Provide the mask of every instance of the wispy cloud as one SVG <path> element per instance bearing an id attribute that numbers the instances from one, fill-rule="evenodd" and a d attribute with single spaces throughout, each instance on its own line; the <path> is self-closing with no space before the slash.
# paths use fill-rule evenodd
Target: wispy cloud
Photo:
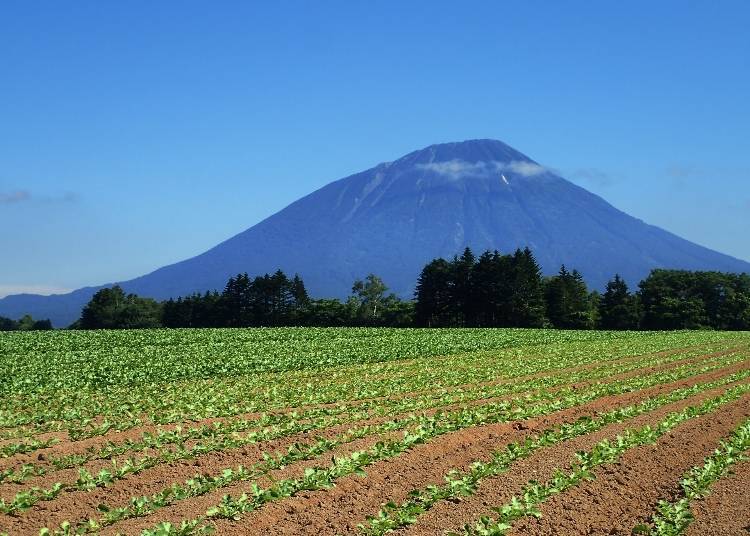
<path id="1" fill-rule="evenodd" d="M 433 162 L 425 164 L 417 164 L 418 168 L 434 172 L 452 178 L 458 178 L 462 176 L 468 176 L 485 175 L 489 173 L 488 162 L 481 162 L 472 163 L 467 161 L 455 159 L 455 160 L 440 162 Z"/>
<path id="2" fill-rule="evenodd" d="M 542 166 L 532 162 L 520 161 L 513 161 L 505 166 L 507 169 L 520 175 L 527 177 L 535 176 L 547 172 L 548 170 Z"/>
<path id="3" fill-rule="evenodd" d="M 40 195 L 34 194 L 27 190 L 15 190 L 7 192 L 0 192 L 0 204 L 9 204 L 35 201 L 35 202 L 58 203 L 70 203 L 78 201 L 78 195 L 72 192 L 65 192 L 61 194 L 49 195 L 51 194 L 44 194 Z"/>
<path id="4" fill-rule="evenodd" d="M 511 172 L 525 177 L 529 177 L 541 174 L 547 172 L 547 169 L 535 163 L 523 161 L 513 161 L 508 163 L 496 161 L 488 161 L 470 162 L 457 159 L 441 162 L 435 162 L 417 165 L 418 168 L 434 172 L 446 177 L 454 180 L 463 177 L 482 177 L 502 172 Z"/>
<path id="5" fill-rule="evenodd" d="M 19 294 L 38 294 L 43 295 L 60 294 L 69 293 L 72 289 L 49 285 L 37 285 L 33 284 L 29 285 L 25 285 L 21 284 L 17 285 L 0 285 L 0 298 L 10 295 Z"/>
<path id="6" fill-rule="evenodd" d="M 617 178 L 612 174 L 600 169 L 594 168 L 580 168 L 570 172 L 570 178 L 574 179 L 578 179 L 593 185 L 607 187 L 617 182 Z"/>
<path id="7" fill-rule="evenodd" d="M 745 181 L 750 179 L 750 168 L 746 167 L 727 165 L 720 162 L 708 165 L 675 164 L 665 167 L 663 170 L 664 175 L 671 180 L 673 187 L 683 187 L 692 181 L 708 178 L 712 180 L 722 179 L 727 180 L 740 180 Z"/>
<path id="8" fill-rule="evenodd" d="M 22 202 L 27 201 L 31 199 L 31 195 L 28 191 L 22 190 L 16 190 L 18 191 L 6 192 L 0 192 L 0 204 L 8 204 Z"/>

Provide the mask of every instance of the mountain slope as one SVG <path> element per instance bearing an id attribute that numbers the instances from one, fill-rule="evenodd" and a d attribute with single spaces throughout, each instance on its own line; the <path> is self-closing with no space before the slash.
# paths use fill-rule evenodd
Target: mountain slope
<path id="1" fill-rule="evenodd" d="M 313 296 L 345 296 L 354 280 L 372 272 L 380 275 L 393 290 L 403 296 L 410 296 L 422 265 L 436 256 L 450 257 L 468 245 L 476 251 L 495 248 L 505 252 L 529 245 L 546 273 L 555 273 L 562 263 L 578 268 L 592 287 L 601 288 L 617 271 L 633 286 L 654 267 L 750 272 L 750 264 L 692 243 L 617 210 L 601 198 L 544 169 L 529 158 L 501 142 L 492 140 L 476 140 L 432 146 L 332 183 L 295 202 L 274 215 L 200 255 L 121 284 L 126 290 L 159 299 L 222 287 L 230 275 L 242 272 L 257 274 L 280 269 L 301 274 Z M 71 322 L 96 288 L 85 288 L 66 295 L 47 297 L 13 296 L 0 300 L 0 315 L 15 317 L 27 312 L 37 317 L 50 317 L 57 326 Z"/>

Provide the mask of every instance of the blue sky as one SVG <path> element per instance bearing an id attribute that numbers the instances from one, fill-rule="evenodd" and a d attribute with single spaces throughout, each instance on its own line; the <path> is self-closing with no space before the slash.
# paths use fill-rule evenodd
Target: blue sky
<path id="1" fill-rule="evenodd" d="M 0 14 L 0 295 L 22 290 L 52 291 L 130 278 L 199 253 L 331 181 L 433 143 L 479 138 L 502 140 L 629 213 L 703 245 L 750 261 L 750 2 L 580 2 L 370 2 L 349 0 L 340 2 L 2 2 Z"/>

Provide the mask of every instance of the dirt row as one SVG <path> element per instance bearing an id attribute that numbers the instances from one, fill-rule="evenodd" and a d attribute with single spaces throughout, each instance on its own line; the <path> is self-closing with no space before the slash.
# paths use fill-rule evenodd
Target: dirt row
<path id="1" fill-rule="evenodd" d="M 118 445 L 128 441 L 139 441 L 146 433 L 157 434 L 161 431 L 174 431 L 176 426 L 160 426 L 148 425 L 121 432 L 110 432 L 104 435 L 77 441 L 66 440 L 66 434 L 62 432 L 48 435 L 56 438 L 60 441 L 50 447 L 0 460 L 0 470 L 17 469 L 23 465 L 31 463 L 41 467 L 52 467 L 49 458 L 78 454 L 84 454 L 93 450 L 97 450 L 110 443 Z M 736 352 L 736 348 L 699 356 L 694 356 L 651 367 L 646 367 L 617 375 L 610 378 L 625 378 L 640 374 L 671 368 L 682 365 L 709 360 Z M 488 385 L 495 384 L 526 381 L 549 376 L 557 376 L 590 369 L 601 366 L 601 362 L 597 362 L 561 370 L 544 372 L 511 379 L 491 381 Z M 230 418 L 220 418 L 210 419 L 190 424 L 191 428 L 216 422 L 230 422 L 234 420 L 252 420 L 260 418 L 258 413 L 240 415 Z M 630 356 L 608 364 L 615 366 L 626 363 L 642 356 Z M 98 470 L 110 464 L 102 461 L 93 463 L 92 470 Z M 385 419 L 367 419 L 355 423 L 361 425 L 370 422 L 380 422 Z M 475 402 L 469 402 L 462 405 L 485 403 L 491 399 L 480 399 Z M 585 387 L 589 382 L 578 382 L 577 387 Z M 496 398 L 496 400 L 508 399 L 511 395 Z M 16 489 L 12 487 L 8 490 L 15 494 Z M 126 458 L 131 455 L 127 453 L 120 458 Z M 555 387 L 555 391 L 566 386 Z M 1 494 L 5 497 L 7 489 Z"/>
<path id="2" fill-rule="evenodd" d="M 407 412 L 402 414 L 395 414 L 380 418 L 361 420 L 307 433 L 299 433 L 274 440 L 248 445 L 239 449 L 230 449 L 219 452 L 208 453 L 200 456 L 192 464 L 190 460 L 169 464 L 184 470 L 172 470 L 173 475 L 184 480 L 194 475 L 197 468 L 212 464 L 212 459 L 225 460 L 227 456 L 235 459 L 240 455 L 243 459 L 258 458 L 264 452 L 285 450 L 294 443 L 308 443 L 312 437 L 323 437 L 330 438 L 347 431 L 352 425 L 361 426 L 378 424 L 396 418 L 403 418 L 412 413 Z M 57 471 L 53 470 L 44 476 L 32 478 L 21 484 L 8 483 L 0 487 L 2 497 L 9 499 L 18 492 L 26 490 L 33 486 L 43 489 L 47 489 L 57 482 L 70 482 L 76 480 L 79 469 L 84 468 L 94 475 L 103 469 L 111 469 L 113 460 L 120 463 L 134 454 L 130 452 L 116 457 L 112 460 L 93 460 L 77 467 Z M 80 450 L 74 450 L 76 443 L 67 446 L 72 450 L 65 450 L 66 445 L 60 445 L 29 455 L 20 456 L 22 460 L 26 458 L 37 459 L 35 465 L 49 467 L 47 450 L 52 451 L 57 455 L 85 452 Z M 607 383 L 631 378 L 659 371 L 672 369 L 685 361 L 644 368 L 608 377 Z M 482 399 L 465 403 L 448 405 L 426 411 L 428 415 L 440 410 L 451 410 L 494 403 L 510 399 L 518 395 L 507 395 L 501 397 Z M 593 382 L 579 382 L 558 387 L 549 391 L 553 392 L 570 386 L 578 391 L 589 387 Z M 141 472 L 139 478 L 159 470 L 159 466 Z M 138 457 L 148 454 L 157 454 L 149 449 L 137 454 Z M 199 441 L 191 440 L 185 444 L 189 447 L 196 445 Z M 690 358 L 690 362 L 703 361 L 699 358 Z M 118 487 L 120 482 L 108 488 Z M 133 476 L 126 479 L 137 478 Z"/>
<path id="3" fill-rule="evenodd" d="M 298 533 L 311 523 L 325 534 L 350 531 L 369 514 L 376 513 L 381 503 L 391 499 L 402 500 L 411 489 L 432 482 L 442 483 L 442 475 L 452 468 L 464 466 L 473 460 L 488 456 L 499 447 L 545 428 L 640 401 L 649 396 L 665 393 L 673 389 L 713 380 L 744 368 L 741 364 L 727 369 L 629 394 L 604 398 L 582 406 L 558 412 L 542 418 L 521 422 L 477 427 L 439 437 L 391 460 L 379 462 L 368 470 L 368 478 L 346 477 L 333 490 L 302 495 L 276 504 L 271 504 L 249 516 L 243 526 L 266 527 L 279 534 L 279 516 L 293 522 L 289 534 Z M 129 481 L 123 481 L 108 489 L 91 492 L 95 497 L 85 493 L 69 494 L 80 496 L 76 502 L 67 497 L 54 501 L 56 512 L 32 512 L 24 517 L 30 527 L 39 528 L 38 522 L 47 523 L 52 519 L 77 519 L 91 514 L 100 501 L 112 505 L 112 493 L 116 491 L 118 496 L 137 496 L 155 492 L 154 480 L 162 487 L 178 479 L 174 473 L 177 468 L 164 466 Z M 102 533 L 136 534 L 162 520 L 176 522 L 195 517 L 220 501 L 222 496 L 227 493 L 237 496 L 249 488 L 249 483 L 239 483 L 193 499 L 186 500 L 161 510 L 146 518 L 129 520 L 118 524 Z M 326 455 L 324 459 L 294 464 L 282 470 L 271 472 L 274 479 L 300 476 L 306 467 L 330 464 L 330 456 Z M 241 463 L 248 465 L 255 460 L 240 456 L 233 459 L 212 460 L 210 473 Z M 369 438 L 336 449 L 332 455 L 341 456 L 372 445 L 378 438 Z M 320 519 L 339 520 L 339 525 L 319 527 Z M 270 483 L 268 477 L 257 481 L 262 487 Z M 428 471 L 426 475 L 414 474 L 420 469 Z M 321 511 L 325 503 L 329 507 Z"/>
<path id="4" fill-rule="evenodd" d="M 734 466 L 731 474 L 722 478 L 712 485 L 710 494 L 705 498 L 691 502 L 691 510 L 696 518 L 686 532 L 686 536 L 736 536 L 750 534 L 750 480 L 750 461 L 739 462 Z"/>
<path id="5" fill-rule="evenodd" d="M 501 378 L 480 382 L 463 384 L 426 390 L 417 390 L 406 393 L 323 404 L 312 404 L 300 406 L 292 406 L 267 412 L 273 414 L 305 411 L 318 408 L 332 408 L 342 405 L 355 407 L 364 403 L 383 400 L 410 398 L 437 391 L 450 392 L 467 388 L 495 385 L 506 383 L 532 380 L 566 373 L 592 369 L 607 364 L 615 366 L 636 360 L 652 357 L 656 359 L 699 349 L 697 345 L 649 353 L 625 356 L 610 360 L 596 361 L 581 365 L 559 369 L 549 369 L 532 374 L 509 378 Z M 235 415 L 231 417 L 221 417 L 182 421 L 168 425 L 158 425 L 148 424 L 121 431 L 113 430 L 103 435 L 76 441 L 70 439 L 66 431 L 48 432 L 33 435 L 35 439 L 41 440 L 56 439 L 63 445 L 72 441 L 86 448 L 109 441 L 120 442 L 130 439 L 140 438 L 142 433 L 157 430 L 172 430 L 178 426 L 197 426 L 238 419 L 252 420 L 259 418 L 262 412 L 252 412 Z M 704 357 L 725 355 L 739 351 L 748 350 L 747 346 L 737 346 L 699 356 L 689 357 L 679 361 L 689 362 L 691 360 Z M 27 438 L 0 439 L 0 446 L 26 440 Z M 104 417 L 93 419 L 94 423 L 100 422 Z"/>
<path id="6" fill-rule="evenodd" d="M 96 514 L 96 507 L 103 503 L 114 506 L 126 503 L 131 497 L 151 494 L 174 482 L 180 482 L 198 472 L 214 474 L 225 468 L 243 464 L 247 466 L 259 460 L 262 450 L 269 451 L 269 444 L 264 444 L 261 450 L 258 444 L 248 448 L 211 454 L 198 459 L 158 466 L 139 475 L 120 481 L 105 489 L 68 493 L 49 503 L 40 503 L 31 510 L 13 519 L 0 519 L 0 531 L 6 530 L 13 534 L 37 534 L 40 526 L 54 527 L 64 520 L 78 520 Z M 578 408 L 562 411 L 545 418 L 516 425 L 494 425 L 499 430 L 503 430 L 508 441 L 518 439 L 541 428 L 626 404 L 641 400 L 647 396 L 666 392 L 672 389 L 722 377 L 747 367 L 747 363 L 740 363 L 721 370 L 635 393 L 602 399 Z M 443 467 L 446 471 L 456 465 L 455 451 L 465 446 L 467 452 L 488 453 L 498 447 L 492 427 L 480 427 L 444 436 L 399 457 L 399 462 L 412 459 L 414 452 L 426 452 L 432 467 Z M 240 492 L 248 487 L 247 482 L 166 508 L 147 518 L 132 520 L 116 525 L 114 530 L 130 534 L 164 519 L 177 521 L 203 513 L 210 506 L 217 503 L 223 494 Z M 324 461 L 316 460 L 292 465 L 284 470 L 271 473 L 275 479 L 300 474 L 305 467 L 326 464 L 330 458 L 327 454 Z M 383 437 L 371 437 L 343 446 L 332 453 L 339 456 L 370 446 Z M 295 499 L 263 508 L 263 512 L 269 512 L 283 504 L 286 509 Z M 380 503 L 375 503 L 370 510 L 361 512 L 361 522 L 367 513 L 376 513 Z M 404 494 L 414 487 L 407 484 L 401 486 Z M 384 474 L 387 482 L 394 471 L 388 470 Z M 345 489 L 347 479 L 343 479 L 338 489 Z M 484 442 L 478 439 L 485 433 L 489 433 Z M 372 476 L 378 474 L 377 470 L 367 472 Z M 398 463 L 394 460 L 383 464 Z M 410 475 L 407 482 L 414 482 Z M 404 474 L 399 469 L 395 474 Z M 440 472 L 438 482 L 443 479 Z M 455 447 L 458 440 L 461 447 Z M 276 448 L 284 448 L 280 443 Z M 320 435 L 330 436 L 327 432 Z"/>
<path id="7" fill-rule="evenodd" d="M 521 439 L 530 432 L 558 424 L 557 416 L 530 424 L 530 430 L 515 430 L 512 425 L 499 425 L 467 430 L 437 440 L 395 459 L 376 464 L 368 469 L 368 478 L 346 477 L 333 490 L 306 493 L 277 504 L 272 504 L 237 521 L 220 521 L 216 526 L 218 534 L 352 534 L 357 532 L 357 524 L 365 522 L 366 514 L 375 515 L 383 503 L 390 501 L 399 503 L 406 499 L 409 490 L 443 483 L 443 474 L 454 468 L 465 469 L 475 460 L 489 461 L 492 453 L 512 441 Z M 705 399 L 722 391 L 715 390 L 620 424 L 611 425 L 598 432 L 544 449 L 512 466 L 508 472 L 482 483 L 478 493 L 457 504 L 450 502 L 440 503 L 421 517 L 416 525 L 398 532 L 405 534 L 436 535 L 448 530 L 457 530 L 482 515 L 491 514 L 490 507 L 503 505 L 531 479 L 546 480 L 555 468 L 568 466 L 576 451 L 590 448 L 605 437 L 612 438 L 627 428 L 657 423 L 668 413 Z M 722 426 L 723 422 L 715 417 L 703 419 L 702 431 L 711 440 L 723 436 L 732 425 Z M 731 404 L 732 423 L 737 421 L 736 414 L 745 415 L 749 396 L 743 402 Z M 574 534 L 564 531 L 555 534 Z"/>

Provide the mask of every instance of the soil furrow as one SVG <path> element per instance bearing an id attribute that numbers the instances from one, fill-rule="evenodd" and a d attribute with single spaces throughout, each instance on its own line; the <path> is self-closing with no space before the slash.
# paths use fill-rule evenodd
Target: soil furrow
<path id="1" fill-rule="evenodd" d="M 737 536 L 750 534 L 750 492 L 750 461 L 744 461 L 733 466 L 731 473 L 720 479 L 711 486 L 709 495 L 703 499 L 691 501 L 690 508 L 695 518 L 686 531 L 686 536 Z"/>
<path id="2" fill-rule="evenodd" d="M 510 534 L 523 535 L 552 536 L 563 533 L 572 535 L 605 534 L 630 536 L 635 526 L 649 520 L 660 499 L 671 500 L 680 494 L 679 480 L 689 468 L 703 463 L 704 458 L 712 453 L 721 439 L 727 436 L 750 415 L 750 396 L 745 396 L 739 401 L 699 419 L 685 423 L 652 445 L 646 445 L 625 452 L 617 463 L 605 465 L 594 470 L 595 480 L 584 482 L 567 492 L 553 497 L 541 506 L 542 519 L 526 518 L 516 524 Z"/>
<path id="3" fill-rule="evenodd" d="M 53 501 L 39 503 L 34 509 L 19 516 L 15 528 L 22 531 L 22 527 L 35 527 L 29 534 L 35 534 L 42 525 L 52 527 L 65 520 L 76 520 L 96 515 L 96 506 L 103 503 L 113 506 L 125 503 L 132 497 L 151 494 L 158 491 L 173 482 L 181 482 L 199 472 L 207 474 L 215 474 L 226 468 L 243 464 L 247 466 L 260 459 L 260 455 L 263 450 L 270 450 L 268 444 L 258 444 L 250 448 L 229 452 L 213 453 L 194 460 L 188 460 L 179 463 L 163 464 L 118 482 L 104 489 L 98 489 L 87 492 L 65 493 Z M 742 370 L 746 363 L 740 363 L 727 368 L 644 391 L 642 397 L 650 393 L 664 392 L 669 389 L 714 379 L 738 370 Z M 299 471 L 302 466 L 320 465 L 320 461 L 314 461 L 292 466 L 287 471 Z M 181 505 L 179 504 L 157 513 L 155 517 L 162 519 L 170 510 L 180 511 Z M 224 493 L 233 492 L 231 487 L 217 491 L 218 498 Z M 293 443 L 291 439 L 288 443 L 279 443 L 274 446 L 279 449 Z M 351 444 L 351 448 L 363 448 L 364 440 L 355 444 Z M 190 506 L 195 500 L 184 501 L 188 506 L 188 512 L 194 511 Z M 282 472 L 273 472 L 275 478 L 283 478 Z M 638 393 L 632 393 L 621 398 L 633 397 L 638 398 Z M 176 513 L 176 519 L 191 516 Z M 217 500 L 214 496 L 209 499 L 208 506 Z M 332 433 L 322 433 L 316 435 L 331 437 Z M 350 452 L 349 448 L 345 446 L 338 451 Z M 373 444 L 378 438 L 368 438 Z"/>
<path id="4" fill-rule="evenodd" d="M 162 471 L 164 466 L 172 467 L 173 481 L 181 482 L 195 473 L 195 463 L 214 468 L 214 460 L 220 460 L 223 464 L 228 459 L 239 458 L 246 461 L 251 454 L 258 456 L 265 451 L 284 450 L 296 442 L 307 443 L 312 436 L 330 438 L 347 430 L 351 425 L 345 424 L 325 429 L 317 430 L 312 432 L 293 434 L 284 438 L 249 445 L 240 449 L 232 448 L 196 456 L 197 461 L 183 460 L 162 464 L 142 471 L 137 475 L 132 475 L 123 480 L 147 479 L 148 475 L 157 474 Z M 20 484 L 6 484 L 3 488 L 3 496 L 10 498 L 17 492 L 28 490 L 32 485 L 46 490 L 57 482 L 73 482 L 77 479 L 79 467 L 49 473 Z M 111 469 L 111 460 L 97 460 L 81 466 L 94 475 L 103 469 Z M 637 370 L 607 378 L 607 383 L 638 376 L 652 369 L 642 370 Z M 393 416 L 357 422 L 357 426 L 378 424 L 395 417 Z M 469 406 L 477 406 L 481 403 L 447 405 L 441 410 L 458 409 Z M 107 487 L 110 491 L 128 485 L 121 480 Z M 507 396 L 485 400 L 481 404 L 491 403 L 512 398 Z M 573 384 L 575 389 L 583 389 L 592 383 L 584 382 L 580 384 Z M 57 502 L 71 493 L 65 492 L 52 502 Z M 119 463 L 129 456 L 124 455 L 115 458 Z M 438 410 L 429 410 L 426 414 L 433 414 Z M 731 365 L 725 370 L 736 370 Z M 411 413 L 407 412 L 401 415 L 402 418 Z M 239 460 L 238 464 L 248 462 Z M 196 443 L 189 441 L 189 446 Z M 81 492 L 71 492 L 77 495 Z M 156 491 L 162 488 L 157 486 Z M 229 467 L 225 464 L 222 468 Z"/>
<path id="5" fill-rule="evenodd" d="M 241 524 L 267 528 L 277 533 L 281 520 L 292 520 L 295 524 L 287 533 L 300 533 L 308 523 L 325 533 L 335 534 L 337 530 L 350 530 L 368 514 L 376 512 L 381 502 L 392 499 L 397 494 L 404 498 L 409 490 L 436 479 L 440 482 L 445 471 L 478 458 L 483 453 L 488 456 L 493 451 L 511 441 L 521 439 L 526 435 L 544 428 L 639 401 L 649 396 L 664 393 L 676 388 L 692 385 L 698 380 L 688 379 L 624 395 L 608 397 L 570 409 L 553 413 L 545 417 L 521 422 L 474 427 L 439 437 L 395 458 L 377 463 L 367 469 L 368 478 L 348 477 L 341 479 L 336 488 L 327 492 L 311 492 L 277 503 L 272 503 L 257 512 L 248 515 Z M 212 499 L 188 500 L 160 512 L 153 518 L 175 522 L 202 514 L 209 507 L 217 503 L 225 492 L 237 496 L 249 488 L 246 483 L 216 492 Z M 126 534 L 153 525 L 154 521 L 147 518 L 127 524 Z M 300 473 L 298 468 L 292 467 L 285 471 L 273 474 L 274 478 L 282 478 Z M 703 376 L 702 382 L 721 377 L 721 372 Z M 340 523 L 321 528 L 319 524 L 323 519 L 331 523 L 334 518 Z M 426 480 L 424 475 L 417 474 L 419 470 L 427 471 Z"/>
<path id="6" fill-rule="evenodd" d="M 556 468 L 564 469 L 573 461 L 576 452 L 589 449 L 598 442 L 606 438 L 613 438 L 626 429 L 656 424 L 669 413 L 701 402 L 724 391 L 723 389 L 717 389 L 710 392 L 703 393 L 686 401 L 679 402 L 628 421 L 610 426 L 595 433 L 580 437 L 538 452 L 527 459 L 514 463 L 508 472 L 485 480 L 481 483 L 476 494 L 465 499 L 458 505 L 451 503 L 440 503 L 420 517 L 417 525 L 394 532 L 397 534 L 417 534 L 421 535 L 442 534 L 447 530 L 460 531 L 464 524 L 473 522 L 483 515 L 493 515 L 491 508 L 501 506 L 509 501 L 512 496 L 520 493 L 529 480 L 536 480 L 542 482 L 551 477 Z M 698 426 L 698 422 L 710 423 L 713 417 L 707 416 L 688 421 L 687 426 Z M 740 402 L 732 403 L 732 407 L 743 407 L 750 398 L 747 394 Z M 568 534 L 563 531 L 555 534 Z"/>
<path id="7" fill-rule="evenodd" d="M 358 399 L 326 404 L 312 404 L 269 410 L 268 413 L 280 413 L 306 411 L 318 408 L 331 408 L 339 406 L 355 406 L 374 401 L 399 399 L 416 397 L 433 392 L 447 393 L 464 389 L 530 380 L 600 367 L 604 364 L 615 366 L 632 361 L 651 357 L 657 359 L 689 352 L 701 348 L 696 345 L 644 354 L 638 354 L 620 357 L 609 360 L 597 360 L 578 366 L 548 369 L 536 373 L 508 378 L 495 379 L 479 382 L 454 385 L 425 390 L 416 390 L 396 395 Z M 228 417 L 216 417 L 194 420 L 187 420 L 162 426 L 150 424 L 120 431 L 114 430 L 102 435 L 80 440 L 70 440 L 66 431 L 50 432 L 33 435 L 41 440 L 51 438 L 58 439 L 62 445 L 75 442 L 85 448 L 112 441 L 116 442 L 139 437 L 141 433 L 160 429 L 172 429 L 177 426 L 196 426 L 237 419 L 257 419 L 263 412 L 241 413 Z M 706 354 L 679 359 L 671 362 L 682 362 L 686 363 L 703 358 L 708 359 L 748 349 L 744 346 L 734 346 Z M 0 440 L 0 446 L 14 440 Z"/>
<path id="8" fill-rule="evenodd" d="M 42 467 L 54 473 L 55 469 L 50 460 L 55 457 L 84 454 L 90 449 L 98 449 L 114 441 L 114 437 L 108 435 L 77 442 L 63 442 L 48 448 L 0 461 L 0 470 L 20 468 L 24 464 L 32 463 L 37 467 Z M 608 380 L 623 379 L 702 362 L 707 362 L 726 355 L 722 352 L 687 358 L 654 366 L 648 366 L 609 376 Z M 501 396 L 484 398 L 445 405 L 438 405 L 424 411 L 429 414 L 441 409 L 446 410 L 469 405 L 479 405 L 511 398 L 513 393 Z M 175 427 L 160 427 L 152 426 L 118 433 L 119 445 L 126 440 L 139 441 L 144 433 L 156 434 L 160 431 L 173 431 Z M 50 485 L 61 478 L 50 475 L 37 481 L 29 481 L 17 486 L 11 486 L 3 490 L 3 496 L 23 490 L 25 486 L 34 485 L 43 487 L 48 480 Z M 596 380 L 589 380 L 568 384 L 562 384 L 548 390 L 557 391 L 571 386 L 577 389 L 582 389 Z M 349 419 L 346 425 L 360 425 L 381 422 L 388 418 Z M 94 461 L 80 466 L 89 470 L 97 470 L 110 465 L 109 461 Z M 111 459 L 122 460 L 134 455 L 133 450 Z M 207 425 L 218 421 L 229 423 L 231 419 L 213 419 L 202 423 Z M 400 414 L 392 413 L 388 419 Z M 565 372 L 572 373 L 576 371 L 571 369 Z M 239 419 L 249 418 L 246 414 Z M 403 413 L 412 413 L 414 409 Z"/>

